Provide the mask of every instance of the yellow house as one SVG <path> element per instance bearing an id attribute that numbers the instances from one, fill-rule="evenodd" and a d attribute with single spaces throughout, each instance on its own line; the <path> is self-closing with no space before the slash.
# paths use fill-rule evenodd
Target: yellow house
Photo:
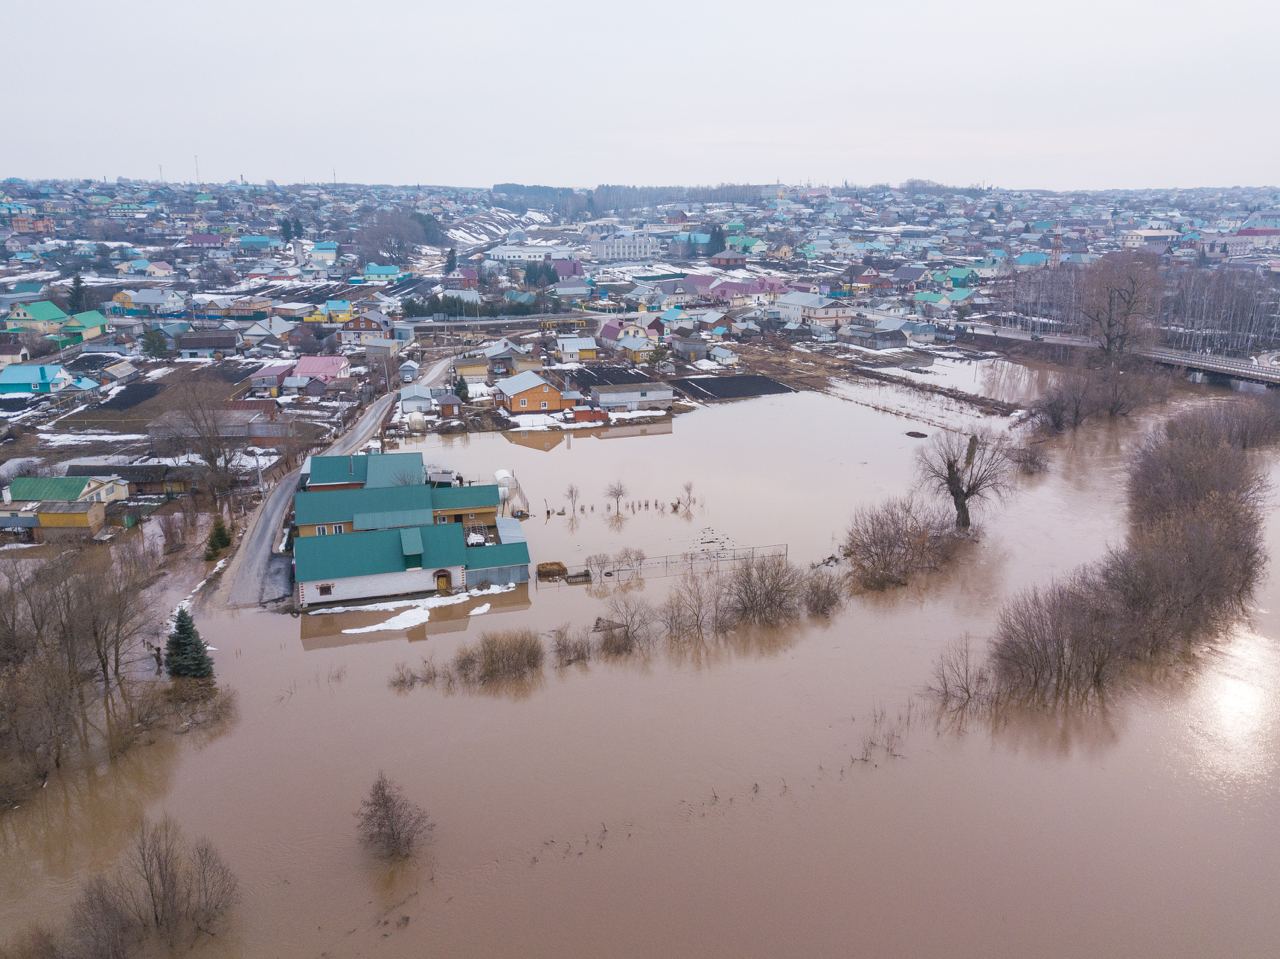
<path id="1" fill-rule="evenodd" d="M 81 501 L 77 502 L 42 502 L 37 513 L 39 531 L 45 539 L 86 536 L 92 536 L 99 532 L 105 523 L 105 504 L 99 501 Z"/>
<path id="2" fill-rule="evenodd" d="M 10 330 L 20 330 L 47 335 L 57 334 L 68 319 L 67 314 L 49 300 L 22 304 L 14 304 L 10 309 L 6 327 Z"/>

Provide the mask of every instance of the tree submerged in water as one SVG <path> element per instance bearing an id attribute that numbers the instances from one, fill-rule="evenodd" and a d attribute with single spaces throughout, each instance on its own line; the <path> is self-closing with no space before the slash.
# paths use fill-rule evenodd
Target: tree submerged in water
<path id="1" fill-rule="evenodd" d="M 173 629 L 169 635 L 165 655 L 165 666 L 170 678 L 212 679 L 214 673 L 213 662 L 189 612 L 184 608 L 180 608 L 175 618 Z"/>

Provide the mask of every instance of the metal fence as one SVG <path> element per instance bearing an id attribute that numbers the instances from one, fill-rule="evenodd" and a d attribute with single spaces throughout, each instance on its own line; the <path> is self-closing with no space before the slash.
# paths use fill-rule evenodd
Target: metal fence
<path id="1" fill-rule="evenodd" d="M 789 555 L 787 543 L 749 547 L 722 547 L 636 559 L 623 553 L 598 562 L 567 565 L 567 576 L 563 579 L 537 581 L 538 588 L 594 583 L 626 582 L 639 578 L 658 578 L 682 575 L 686 573 L 711 574 L 730 571 L 751 560 L 762 557 L 780 557 L 784 559 Z"/>

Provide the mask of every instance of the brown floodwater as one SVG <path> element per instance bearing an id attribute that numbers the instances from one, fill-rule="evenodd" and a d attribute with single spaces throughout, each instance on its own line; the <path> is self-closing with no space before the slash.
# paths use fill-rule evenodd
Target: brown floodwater
<path id="1" fill-rule="evenodd" d="M 422 688 L 398 695 L 386 683 L 395 664 L 448 655 L 485 629 L 589 622 L 606 608 L 598 590 L 533 585 L 433 610 L 425 625 L 368 632 L 400 610 L 298 616 L 219 609 L 214 595 L 196 617 L 215 654 L 220 681 L 238 691 L 237 717 L 223 733 L 163 739 L 89 773 L 53 781 L 31 801 L 0 816 L 0 929 L 63 917 L 79 880 L 116 862 L 140 816 L 170 813 L 191 833 L 210 836 L 241 878 L 245 895 L 224 935 L 201 950 L 209 956 L 1053 956 L 1272 956 L 1280 945 L 1280 586 L 1264 583 L 1252 619 L 1203 653 L 1085 715 L 1017 718 L 960 732 L 937 727 L 917 699 L 940 648 L 966 634 L 980 647 L 1005 596 L 1097 557 L 1123 534 L 1122 475 L 1125 453 L 1145 427 L 1140 420 L 1092 427 L 1053 443 L 1050 473 L 1022 481 L 1013 497 L 983 513 L 984 539 L 951 569 L 902 591 L 853 601 L 830 622 L 730 637 L 704 649 L 547 670 L 539 683 L 484 692 Z M 651 556 L 686 552 L 700 544 L 786 545 L 797 562 L 830 555 L 852 509 L 910 489 L 916 429 L 931 433 L 940 410 L 907 394 L 925 419 L 878 410 L 845 395 L 791 394 L 702 409 L 655 428 L 426 438 L 427 457 L 478 479 L 513 469 L 536 514 L 524 524 L 534 559 L 579 562 L 588 554 L 638 546 Z M 428 855 L 388 871 L 356 844 L 353 813 L 379 768 L 401 783 L 438 823 Z M 610 523 L 603 489 L 617 478 L 649 506 Z M 653 500 L 674 500 L 689 479 L 698 501 L 689 515 L 656 511 Z M 555 516 L 570 481 L 580 487 L 585 516 Z M 864 745 L 890 728 L 901 737 L 892 756 Z M 652 577 L 633 589 L 659 599 L 672 580 Z M 1273 513 L 1266 536 L 1280 553 L 1280 525 Z"/>

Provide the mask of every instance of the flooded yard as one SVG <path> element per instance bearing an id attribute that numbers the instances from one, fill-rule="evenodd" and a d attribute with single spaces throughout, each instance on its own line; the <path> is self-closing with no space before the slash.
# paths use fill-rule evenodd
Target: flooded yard
<path id="1" fill-rule="evenodd" d="M 1148 424 L 1137 417 L 1052 441 L 1048 473 L 1020 480 L 1011 498 L 981 511 L 982 540 L 948 569 L 901 590 L 855 598 L 830 621 L 733 635 L 702 647 L 554 669 L 522 687 L 390 690 L 395 665 L 448 656 L 487 629 L 585 624 L 604 614 L 609 589 L 531 583 L 436 609 L 409 629 L 380 629 L 399 609 L 289 615 L 221 609 L 214 594 L 195 613 L 223 683 L 237 690 L 237 716 L 224 732 L 160 739 L 86 775 L 54 780 L 29 803 L 0 815 L 0 930 L 63 917 L 81 879 L 115 862 L 141 816 L 170 812 L 190 834 L 210 837 L 241 879 L 244 895 L 227 934 L 200 949 L 207 956 L 908 955 L 912 956 L 1273 955 L 1280 936 L 1276 815 L 1280 800 L 1280 585 L 1265 583 L 1253 618 L 1200 657 L 1071 721 L 1029 717 L 958 731 L 937 726 L 920 695 L 939 649 L 967 634 L 981 646 L 1004 597 L 1095 558 L 1124 535 L 1124 457 Z M 523 523 L 534 564 L 638 548 L 653 557 L 718 546 L 786 545 L 791 560 L 808 565 L 832 554 L 853 510 L 911 489 L 916 449 L 952 414 L 944 402 L 877 384 L 834 394 L 797 393 L 713 406 L 651 426 L 430 437 L 420 444 L 426 459 L 487 483 L 498 469 L 514 471 L 534 515 Z M 387 870 L 357 845 L 353 813 L 379 769 L 398 781 L 437 823 L 432 847 L 414 864 Z M 1039 374 L 973 364 L 972 385 L 1018 403 L 1043 385 Z M 659 600 L 674 579 L 650 574 L 630 589 Z M 605 487 L 618 480 L 628 488 L 620 515 L 609 513 Z M 866 751 L 868 735 L 891 727 L 897 746 Z M 560 515 L 571 482 L 585 511 Z M 1273 512 L 1266 538 L 1280 553 L 1280 524 Z M 693 508 L 671 509 L 691 481 Z M 958 389 L 969 370 L 945 374 Z"/>

